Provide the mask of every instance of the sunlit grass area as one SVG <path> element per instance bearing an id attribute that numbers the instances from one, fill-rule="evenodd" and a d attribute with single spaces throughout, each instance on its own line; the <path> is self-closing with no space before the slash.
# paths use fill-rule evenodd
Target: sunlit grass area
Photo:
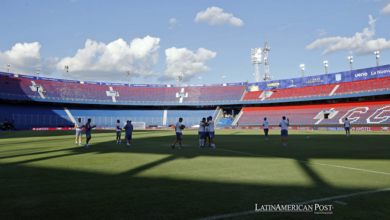
<path id="1" fill-rule="evenodd" d="M 173 130 L 136 130 L 133 135 L 133 143 L 129 149 L 123 144 L 115 144 L 115 131 L 93 131 L 89 150 L 82 146 L 75 146 L 74 131 L 34 131 L 6 132 L 0 133 L 0 219 L 167 219 L 194 219 L 253 210 L 256 204 L 289 204 L 366 191 L 390 188 L 390 152 L 387 132 L 356 132 L 347 138 L 343 132 L 319 131 L 290 131 L 288 147 L 283 148 L 278 131 L 272 131 L 267 142 L 260 130 L 216 130 L 216 149 L 200 149 L 198 145 L 197 130 L 185 130 L 183 140 L 184 150 L 171 149 L 170 145 L 176 138 Z M 389 190 L 376 193 L 360 195 L 325 201 L 320 204 L 331 204 L 335 207 L 331 218 L 342 219 L 387 219 L 390 214 Z M 236 219 L 308 219 L 324 217 L 310 213 L 255 213 L 231 218 Z"/>

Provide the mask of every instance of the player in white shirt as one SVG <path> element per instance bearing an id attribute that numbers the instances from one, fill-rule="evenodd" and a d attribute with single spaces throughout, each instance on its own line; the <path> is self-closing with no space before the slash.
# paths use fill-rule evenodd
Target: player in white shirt
<path id="1" fill-rule="evenodd" d="M 287 121 L 285 116 L 282 117 L 283 120 L 279 123 L 279 127 L 281 127 L 281 131 L 282 141 L 283 146 L 288 146 L 287 142 L 288 140 L 288 133 L 289 119 L 287 119 Z"/>
<path id="2" fill-rule="evenodd" d="M 208 135 L 210 139 L 211 146 L 208 147 L 212 148 L 215 148 L 214 140 L 215 134 L 214 125 L 214 121 L 212 120 L 212 116 L 209 116 L 207 119 Z"/>
<path id="3" fill-rule="evenodd" d="M 268 132 L 269 130 L 267 118 L 265 117 L 262 125 L 263 125 L 264 132 L 266 137 L 266 140 L 268 140 Z"/>
<path id="4" fill-rule="evenodd" d="M 344 127 L 346 132 L 346 136 L 349 137 L 350 135 L 350 122 L 347 117 L 346 119 L 345 117 Z"/>
<path id="5" fill-rule="evenodd" d="M 81 118 L 78 118 L 78 122 L 76 122 L 74 127 L 76 130 L 76 140 L 75 138 L 76 145 L 77 147 L 77 141 L 79 138 L 79 145 L 83 145 L 81 144 L 82 130 L 82 129 L 84 126 L 81 121 Z"/>
<path id="6" fill-rule="evenodd" d="M 210 140 L 209 131 L 209 127 L 207 122 L 206 121 L 205 126 L 204 137 L 205 135 L 204 146 L 208 145 L 207 144 L 207 139 L 209 144 L 209 146 L 208 144 L 209 148 L 211 146 L 210 143 L 211 144 Z"/>
<path id="7" fill-rule="evenodd" d="M 200 120 L 198 135 L 199 135 L 199 148 L 204 148 L 205 136 L 205 130 L 206 118 L 203 118 L 201 122 Z"/>
<path id="8" fill-rule="evenodd" d="M 178 141 L 180 146 L 179 149 L 185 149 L 182 146 L 182 129 L 184 129 L 184 126 L 181 124 L 183 120 L 182 118 L 179 118 L 179 120 L 176 124 L 175 126 L 176 138 L 175 142 L 171 145 L 172 149 L 176 148 L 175 147 L 175 145 Z"/>
<path id="9" fill-rule="evenodd" d="M 116 126 L 116 135 L 117 133 L 116 140 L 116 144 L 121 144 L 121 132 L 122 128 L 120 126 L 120 121 L 118 118 Z"/>

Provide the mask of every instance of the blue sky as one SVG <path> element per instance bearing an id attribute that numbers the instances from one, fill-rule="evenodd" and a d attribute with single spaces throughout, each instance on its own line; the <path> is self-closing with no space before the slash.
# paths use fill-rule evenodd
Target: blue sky
<path id="1" fill-rule="evenodd" d="M 6 63 L 12 63 L 11 72 L 30 75 L 34 75 L 37 68 L 41 68 L 41 76 L 64 78 L 63 64 L 70 65 L 69 79 L 97 81 L 126 82 L 125 70 L 132 70 L 131 83 L 175 83 L 174 76 L 183 75 L 186 82 L 199 83 L 198 77 L 202 77 L 202 83 L 220 83 L 225 75 L 227 82 L 253 81 L 254 67 L 251 63 L 250 52 L 252 48 L 262 47 L 266 41 L 272 49 L 269 53 L 270 72 L 275 79 L 299 77 L 301 73 L 299 65 L 305 63 L 305 75 L 316 75 L 324 73 L 323 60 L 329 60 L 329 73 L 349 70 L 349 62 L 346 57 L 354 55 L 354 69 L 376 66 L 373 50 L 380 50 L 380 61 L 381 65 L 390 63 L 390 29 L 390 2 L 369 0 L 289 1 L 285 0 L 259 1 L 93 1 L 82 0 L 42 1 L 2 1 L 0 55 L 0 71 L 6 71 Z M 363 33 L 363 39 L 353 38 L 357 33 Z M 333 46 L 326 55 L 322 55 L 329 45 Z M 264 64 L 259 68 L 264 75 Z M 90 47 L 84 46 L 89 38 Z M 177 22 L 169 22 L 173 18 Z"/>

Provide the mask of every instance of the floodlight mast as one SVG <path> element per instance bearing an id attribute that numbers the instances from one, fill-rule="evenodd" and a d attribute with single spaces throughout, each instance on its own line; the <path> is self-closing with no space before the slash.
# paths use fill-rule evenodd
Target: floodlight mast
<path id="1" fill-rule="evenodd" d="M 302 77 L 304 77 L 304 75 L 305 65 L 303 64 L 300 65 L 302 72 Z"/>
<path id="2" fill-rule="evenodd" d="M 39 68 L 37 68 L 37 79 L 39 79 L 39 74 L 41 69 Z"/>
<path id="3" fill-rule="evenodd" d="M 182 76 L 177 76 L 179 77 L 175 78 L 179 83 L 180 86 L 183 78 L 182 77 Z"/>
<path id="4" fill-rule="evenodd" d="M 69 66 L 65 66 L 64 69 L 66 73 L 66 81 L 67 79 L 67 75 L 69 70 Z"/>
<path id="5" fill-rule="evenodd" d="M 272 80 L 272 77 L 269 72 L 269 67 L 268 52 L 270 51 L 270 47 L 268 47 L 268 43 L 266 42 L 265 42 L 263 50 L 264 54 L 264 62 L 265 68 L 264 81 L 271 80 Z"/>
<path id="6" fill-rule="evenodd" d="M 9 74 L 10 70 L 11 64 L 7 64 L 7 71 Z"/>
<path id="7" fill-rule="evenodd" d="M 223 84 L 227 83 L 226 82 L 226 76 L 222 76 L 223 80 Z"/>
<path id="8" fill-rule="evenodd" d="M 199 77 L 199 83 L 202 84 L 202 77 Z"/>
<path id="9" fill-rule="evenodd" d="M 328 74 L 328 61 L 323 61 L 323 62 L 325 66 L 325 74 Z"/>
<path id="10" fill-rule="evenodd" d="M 130 71 L 126 71 L 127 80 L 130 87 L 129 79 L 130 81 Z"/>
<path id="11" fill-rule="evenodd" d="M 350 61 L 350 69 L 352 72 L 353 68 L 353 56 L 349 56 L 348 58 Z"/>
<path id="12" fill-rule="evenodd" d="M 260 48 L 256 48 L 251 50 L 251 54 L 252 64 L 255 65 L 254 81 L 256 82 L 260 82 L 260 77 L 259 64 L 263 63 L 262 62 L 262 49 Z"/>
<path id="13" fill-rule="evenodd" d="M 376 63 L 378 67 L 379 65 L 379 59 L 380 55 L 379 57 L 379 51 L 375 51 L 374 53 L 376 56 Z"/>

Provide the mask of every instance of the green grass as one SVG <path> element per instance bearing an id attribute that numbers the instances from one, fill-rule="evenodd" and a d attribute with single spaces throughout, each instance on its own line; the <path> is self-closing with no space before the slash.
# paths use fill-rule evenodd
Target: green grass
<path id="1" fill-rule="evenodd" d="M 355 132 L 348 139 L 343 132 L 321 131 L 290 131 L 289 142 L 290 146 L 283 148 L 278 131 L 271 131 L 269 140 L 265 141 L 261 130 L 216 130 L 216 149 L 198 149 L 197 131 L 185 130 L 183 144 L 185 150 L 171 149 L 170 145 L 175 139 L 173 130 L 138 130 L 133 135 L 133 143 L 131 149 L 126 149 L 124 144 L 115 145 L 115 131 L 93 131 L 90 149 L 74 145 L 74 131 L 24 131 L 11 133 L 5 132 L 0 133 L 0 219 L 193 219 L 245 211 L 254 210 L 255 204 L 287 204 L 378 189 L 390 188 L 390 154 L 389 137 L 386 132 Z M 332 204 L 334 208 L 332 216 L 323 216 L 310 213 L 259 213 L 236 217 L 231 219 L 307 219 L 320 218 L 345 219 L 388 219 L 390 215 L 390 191 L 320 202 L 320 204 Z M 319 163 L 382 172 L 378 173 L 317 164 Z M 345 202 L 346 206 L 339 204 L 335 201 Z"/>

